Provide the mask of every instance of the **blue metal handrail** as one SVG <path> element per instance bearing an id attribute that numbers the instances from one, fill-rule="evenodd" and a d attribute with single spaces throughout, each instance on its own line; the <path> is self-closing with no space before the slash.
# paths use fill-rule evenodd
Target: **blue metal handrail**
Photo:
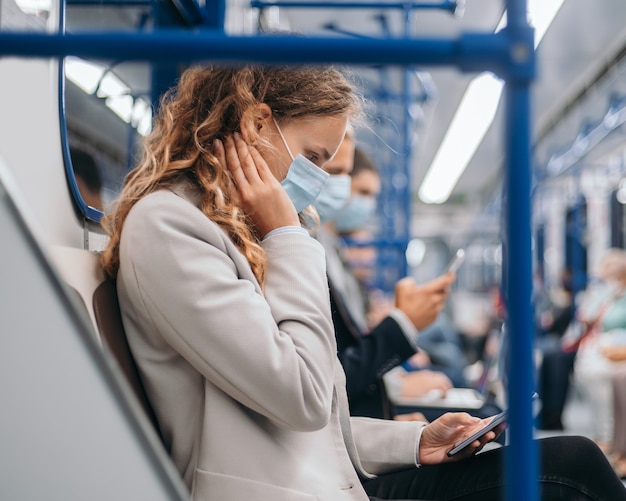
<path id="1" fill-rule="evenodd" d="M 370 240 L 370 245 L 378 246 L 374 278 L 374 287 L 388 293 L 392 293 L 398 280 L 407 275 L 408 270 L 406 252 L 411 236 L 412 170 L 413 132 L 415 121 L 411 115 L 411 106 L 415 101 L 411 88 L 411 74 L 414 66 L 405 65 L 402 74 L 402 83 L 400 93 L 390 90 L 391 79 L 388 65 L 377 65 L 380 83 L 372 94 L 378 110 L 385 106 L 390 112 L 401 116 L 400 135 L 397 130 L 390 131 L 390 142 L 383 152 L 374 150 L 374 159 L 380 170 L 382 186 L 379 196 L 378 213 L 379 220 L 378 235 L 385 237 L 376 244 L 376 239 Z M 405 39 L 410 39 L 415 4 L 407 2 L 402 10 L 403 26 L 402 34 Z M 386 38 L 393 38 L 387 19 L 386 13 L 378 13 L 372 17 L 379 22 L 382 36 Z M 358 38 L 372 38 L 372 35 L 364 35 L 340 29 L 333 23 L 323 26 L 328 30 Z M 392 150 L 397 155 L 397 159 L 386 159 Z M 384 4 L 389 8 L 397 8 L 398 4 Z M 393 141 L 398 139 L 402 142 L 393 147 Z M 426 93 L 422 93 L 421 99 L 426 99 Z M 399 105 L 392 110 L 390 105 Z M 444 3 L 436 5 L 443 8 Z M 366 86 L 369 90 L 375 86 Z M 395 241 L 395 246 L 388 242 Z"/>
<path id="2" fill-rule="evenodd" d="M 612 99 L 605 114 L 594 123 L 585 125 L 577 135 L 568 148 L 552 155 L 540 173 L 541 179 L 554 177 L 564 175 L 588 154 L 609 135 L 626 122 L 626 94 Z"/>
<path id="3" fill-rule="evenodd" d="M 508 74 L 532 77 L 532 60 L 525 61 L 523 65 L 510 65 L 510 44 L 506 29 L 494 34 L 466 33 L 455 39 L 348 39 L 336 37 L 294 37 L 286 35 L 229 36 L 218 32 L 192 32 L 172 29 L 149 33 L 133 33 L 123 32 L 52 34 L 1 31 L 0 36 L 0 55 L 26 57 L 54 57 L 71 55 L 81 57 L 152 61 L 189 61 L 208 60 L 220 63 L 334 63 L 398 65 L 417 64 L 436 66 L 456 66 L 465 71 L 491 71 L 504 77 Z"/>
<path id="4" fill-rule="evenodd" d="M 254 8 L 266 8 L 270 7 L 293 8 L 329 8 L 334 9 L 338 8 L 349 9 L 397 9 L 401 10 L 408 9 L 433 9 L 448 10 L 454 13 L 463 8 L 464 2 L 453 0 L 446 0 L 438 2 L 396 2 L 340 1 L 294 1 L 280 0 L 274 1 L 252 0 L 249 5 Z"/>

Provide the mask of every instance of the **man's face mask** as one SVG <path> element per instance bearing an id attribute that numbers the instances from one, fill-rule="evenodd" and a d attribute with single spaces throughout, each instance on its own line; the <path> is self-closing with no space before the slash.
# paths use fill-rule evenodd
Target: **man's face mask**
<path id="1" fill-rule="evenodd" d="M 320 222 L 323 223 L 333 220 L 341 209 L 347 204 L 350 198 L 351 179 L 349 175 L 330 175 L 324 188 L 318 197 L 314 204 L 320 218 Z"/>
<path id="2" fill-rule="evenodd" d="M 365 223 L 376 211 L 376 199 L 372 197 L 360 195 L 355 195 L 350 198 L 348 203 L 337 215 L 333 221 L 338 232 L 350 232 L 362 228 Z"/>
<path id="3" fill-rule="evenodd" d="M 324 171 L 301 154 L 294 157 L 276 120 L 273 120 L 275 124 L 283 142 L 292 160 L 292 162 L 285 178 L 281 183 L 295 207 L 298 213 L 311 204 L 318 198 L 329 178 L 329 174 Z"/>

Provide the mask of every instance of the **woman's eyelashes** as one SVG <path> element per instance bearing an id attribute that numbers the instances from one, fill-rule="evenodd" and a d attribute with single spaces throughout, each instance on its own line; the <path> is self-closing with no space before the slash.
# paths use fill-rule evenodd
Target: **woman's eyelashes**
<path id="1" fill-rule="evenodd" d="M 305 155 L 308 160 L 317 165 L 319 165 L 319 160 L 320 158 L 318 154 L 314 152 L 306 152 L 306 154 Z"/>

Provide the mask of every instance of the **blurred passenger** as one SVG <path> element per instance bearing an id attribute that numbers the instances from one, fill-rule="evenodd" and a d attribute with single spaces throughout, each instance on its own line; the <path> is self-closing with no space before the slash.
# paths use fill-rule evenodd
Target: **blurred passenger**
<path id="1" fill-rule="evenodd" d="M 369 330 L 367 318 L 368 299 L 366 291 L 363 285 L 351 271 L 345 257 L 346 247 L 343 240 L 339 237 L 335 219 L 346 212 L 352 214 L 351 220 L 362 224 L 376 207 L 376 197 L 380 190 L 380 179 L 376 176 L 374 185 L 367 187 L 368 193 L 353 197 L 351 192 L 354 188 L 352 183 L 354 166 L 358 166 L 355 162 L 355 145 L 353 132 L 349 130 L 333 160 L 324 165 L 324 170 L 330 174 L 329 182 L 330 188 L 325 189 L 330 194 L 333 184 L 341 183 L 341 189 L 333 191 L 338 194 L 335 205 L 325 201 L 330 197 L 322 195 L 316 202 L 315 206 L 320 218 L 321 227 L 315 232 L 315 236 L 324 247 L 326 254 L 328 274 L 332 286 L 341 297 L 361 333 Z M 354 198 L 362 199 L 364 203 L 354 202 Z"/>
<path id="2" fill-rule="evenodd" d="M 89 206 L 101 210 L 103 209 L 102 194 L 102 181 L 99 169 L 93 156 L 82 149 L 75 147 L 70 147 L 70 155 L 75 178 L 79 191 L 84 202 Z"/>
<path id="3" fill-rule="evenodd" d="M 538 391 L 541 401 L 541 407 L 537 419 L 537 428 L 544 430 L 552 430 L 559 431 L 564 429 L 562 418 L 566 402 L 569 395 L 570 381 L 577 351 L 571 350 L 564 350 L 559 344 L 543 352 L 539 368 L 538 381 Z"/>
<path id="4" fill-rule="evenodd" d="M 316 236 L 325 247 L 338 352 L 346 373 L 351 415 L 371 417 L 389 417 L 406 420 L 412 418 L 433 420 L 447 411 L 460 409 L 432 406 L 393 406 L 392 402 L 401 399 L 438 395 L 443 396 L 453 387 L 468 387 L 463 372 L 466 363 L 459 345 L 451 341 L 450 326 L 442 312 L 449 287 L 455 277 L 446 275 L 449 279 L 441 291 L 443 299 L 436 304 L 436 309 L 425 310 L 422 318 L 416 315 L 424 305 L 417 302 L 432 300 L 415 295 L 409 302 L 407 293 L 416 285 L 412 279 L 401 280 L 390 305 L 377 311 L 381 319 L 374 325 L 369 324 L 371 302 L 364 284 L 355 275 L 345 257 L 346 247 L 342 237 L 348 236 L 363 228 L 376 209 L 376 200 L 381 184 L 379 172 L 373 162 L 360 148 L 356 147 L 352 135 L 348 134 L 335 158 L 323 167 L 330 175 L 329 184 L 345 183 L 346 173 L 350 174 L 350 197 L 347 204 L 338 196 L 333 197 L 345 206 L 332 216 L 330 193 L 338 194 L 342 191 L 332 188 L 322 194 L 315 204 L 323 224 Z M 468 412 L 479 417 L 490 416 L 502 411 L 493 401 L 487 401 L 477 409 L 473 408 Z"/>
<path id="5" fill-rule="evenodd" d="M 505 448 L 486 451 L 468 460 L 502 429 L 489 432 L 454 459 L 446 455 L 453 445 L 486 422 L 463 413 L 448 413 L 432 423 L 349 418 L 344 374 L 337 358 L 323 247 L 302 227 L 298 214 L 318 196 L 327 176 L 318 168 L 332 158 L 341 143 L 348 122 L 358 111 L 358 100 L 347 80 L 333 68 L 259 67 L 244 66 L 236 68 L 192 68 L 182 73 L 177 86 L 161 103 L 152 133 L 145 139 L 142 163 L 129 174 L 115 208 L 104 221 L 111 239 L 102 257 L 106 272 L 116 280 L 124 325 L 132 351 L 156 414 L 165 445 L 195 501 L 253 500 L 257 501 L 407 499 L 502 500 L 503 494 Z M 626 500 L 626 490 L 594 443 L 575 436 L 540 440 L 540 487 L 545 500 L 570 500 L 574 497 L 608 501 Z"/>
<path id="6" fill-rule="evenodd" d="M 389 298 L 385 292 L 377 288 L 375 284 L 376 267 L 378 252 L 376 246 L 371 243 L 375 238 L 373 232 L 364 228 L 342 235 L 343 258 L 349 269 L 356 278 L 359 284 L 366 308 L 366 330 L 369 330 L 381 322 L 393 308 L 393 298 Z"/>
<path id="7" fill-rule="evenodd" d="M 612 382 L 614 409 L 613 414 L 613 437 L 611 455 L 612 463 L 616 473 L 621 479 L 626 479 L 626 366 L 622 365 L 615 370 L 612 375 Z"/>
<path id="8" fill-rule="evenodd" d="M 569 326 L 577 322 L 575 318 L 575 307 L 571 284 L 571 270 L 566 268 L 562 273 L 561 282 L 561 290 L 554 294 L 554 299 L 550 299 L 550 305 L 542 312 L 537 329 L 539 334 L 536 338 L 536 348 L 539 358 L 538 383 L 538 392 L 541 398 L 541 407 L 537 420 L 537 425 L 540 429 L 549 430 L 563 430 L 562 415 L 569 392 L 571 376 L 577 349 L 562 340 Z"/>
<path id="9" fill-rule="evenodd" d="M 419 349 L 419 353 L 403 363 L 403 368 L 408 371 L 412 371 L 420 369 L 432 369 L 444 372 L 450 379 L 454 387 L 468 387 L 469 384 L 464 374 L 467 364 L 466 358 L 461 348 L 462 344 L 460 336 L 453 323 L 446 313 L 441 311 L 434 322 L 418 333 L 416 340 Z M 421 352 L 426 357 L 418 357 Z"/>
<path id="10" fill-rule="evenodd" d="M 368 330 L 379 324 L 394 306 L 393 299 L 374 295 L 377 291 L 373 291 L 371 281 L 375 274 L 374 270 L 377 253 L 375 246 L 347 246 L 342 244 L 346 238 L 354 242 L 371 240 L 373 236 L 371 229 L 366 226 L 375 214 L 377 206 L 377 197 L 381 189 L 380 175 L 376 166 L 361 148 L 353 147 L 353 167 L 350 173 L 351 180 L 349 201 L 334 217 L 332 223 L 332 232 L 340 235 L 341 248 L 343 257 L 349 268 L 360 283 L 366 307 L 367 325 Z"/>
<path id="11" fill-rule="evenodd" d="M 416 344 L 420 349 L 417 353 L 403 363 L 404 368 L 409 371 L 419 369 L 445 373 L 445 379 L 438 375 L 433 377 L 432 381 L 440 381 L 431 388 L 422 382 L 421 388 L 413 388 L 411 394 L 422 394 L 434 389 L 442 389 L 441 381 L 446 381 L 445 387 L 467 386 L 467 382 L 463 375 L 463 371 L 467 364 L 461 349 L 460 337 L 444 313 L 440 311 L 433 322 L 414 333 Z M 354 150 L 353 168 L 350 173 L 351 179 L 351 190 L 349 202 L 326 227 L 333 229 L 342 237 L 352 239 L 358 231 L 363 231 L 367 222 L 374 215 L 381 186 L 380 174 L 377 167 L 366 153 L 358 146 Z M 366 332 L 375 327 L 387 317 L 395 306 L 394 299 L 385 301 L 367 286 L 368 284 L 358 279 L 348 258 L 344 258 L 349 266 L 343 268 L 347 275 L 354 275 L 361 286 L 365 298 L 354 305 L 362 311 L 351 313 L 359 318 L 367 317 Z M 358 254 L 359 250 L 354 250 L 351 255 Z M 421 381 L 427 381 L 423 376 L 419 376 Z M 489 409 L 491 414 L 498 409 Z M 394 377 L 390 375 L 387 379 L 391 381 Z M 375 258 L 375 254 L 370 254 L 370 258 Z M 347 250 L 343 250 L 343 255 L 347 254 Z M 361 257 L 365 251 L 360 252 Z"/>
<path id="12" fill-rule="evenodd" d="M 611 379 L 613 372 L 625 364 L 624 351 L 626 344 L 626 251 L 622 249 L 608 249 L 602 260 L 599 275 L 605 284 L 600 301 L 595 326 L 580 343 L 574 366 L 575 383 L 594 412 L 593 424 L 595 439 L 604 450 L 610 451 L 613 438 L 613 390 Z"/>
<path id="13" fill-rule="evenodd" d="M 334 327 L 338 346 L 338 354 L 346 373 L 347 387 L 351 416 L 386 417 L 386 390 L 381 387 L 384 375 L 417 352 L 416 330 L 424 328 L 434 321 L 445 304 L 449 286 L 455 278 L 451 274 L 419 287 L 412 279 L 402 279 L 396 287 L 394 307 L 388 311 L 382 321 L 370 329 L 367 323 L 367 295 L 344 258 L 345 247 L 334 221 L 339 215 L 343 230 L 353 231 L 363 224 L 376 208 L 376 198 L 380 190 L 380 178 L 371 160 L 356 148 L 353 136 L 349 130 L 334 159 L 324 165 L 324 170 L 330 174 L 329 186 L 315 203 L 322 225 L 314 235 L 325 248 Z M 418 375 L 409 375 L 403 371 L 392 379 L 393 391 L 407 396 L 422 395 L 432 390 L 447 391 L 453 384 L 442 372 L 423 371 Z M 331 193 L 338 204 L 331 203 Z M 423 418 L 423 413 L 417 413 L 416 418 Z"/>
<path id="14" fill-rule="evenodd" d="M 542 405 L 538 418 L 538 428 L 546 430 L 563 430 L 562 415 L 567 400 L 572 379 L 577 380 L 575 367 L 580 345 L 586 337 L 593 337 L 604 328 L 604 315 L 616 298 L 615 293 L 621 289 L 616 284 L 620 281 L 622 253 L 620 249 L 612 249 L 605 254 L 597 265 L 596 277 L 601 283 L 589 286 L 580 299 L 572 320 L 558 343 L 554 346 L 544 345 L 538 379 L 538 391 Z M 597 431 L 603 430 L 597 438 L 604 444 L 608 437 L 608 429 L 610 429 L 610 416 L 604 416 Z M 603 388 L 598 388 L 599 398 L 606 401 L 611 392 L 606 383 Z M 619 325 L 609 322 L 607 326 Z"/>
<path id="15" fill-rule="evenodd" d="M 468 387 L 468 382 L 464 375 L 467 362 L 462 347 L 462 341 L 460 335 L 444 311 L 441 311 L 430 325 L 419 331 L 416 336 L 416 345 L 420 350 L 391 371 L 402 373 L 408 371 L 423 370 L 443 372 L 453 387 Z M 384 292 L 375 288 L 372 283 L 377 254 L 375 245 L 359 245 L 354 243 L 371 241 L 373 237 L 369 231 L 362 229 L 340 235 L 349 239 L 344 251 L 344 259 L 350 272 L 356 277 L 365 298 L 363 303 L 367 305 L 367 327 L 365 334 L 385 319 L 394 308 L 393 298 L 388 298 Z M 428 385 L 423 385 L 423 388 L 416 388 L 418 394 L 424 394 L 434 388 L 428 389 Z M 494 408 L 487 411 L 489 415 L 500 410 Z M 356 174 L 351 176 L 358 181 L 363 176 Z M 363 152 L 357 147 L 355 157 Z M 359 165 L 359 160 L 355 160 L 355 165 Z M 389 373 L 388 379 L 394 377 Z"/>
<path id="16" fill-rule="evenodd" d="M 565 269 L 562 274 L 560 286 L 554 290 L 547 291 L 539 273 L 536 274 L 533 289 L 533 295 L 536 318 L 537 339 L 541 345 L 553 345 L 558 343 L 572 320 L 574 316 L 574 303 L 572 294 L 571 273 L 570 269 Z"/>

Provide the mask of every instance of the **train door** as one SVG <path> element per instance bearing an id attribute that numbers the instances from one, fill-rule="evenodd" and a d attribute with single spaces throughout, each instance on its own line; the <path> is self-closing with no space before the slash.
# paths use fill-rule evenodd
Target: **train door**
<path id="1" fill-rule="evenodd" d="M 564 231 L 565 247 L 565 270 L 571 270 L 572 281 L 573 295 L 585 289 L 588 281 L 587 258 L 587 244 L 586 240 L 587 226 L 587 203 L 584 197 L 581 196 L 566 212 Z"/>
<path id="2" fill-rule="evenodd" d="M 621 186 L 625 184 L 622 180 L 619 187 L 611 192 L 609 201 L 610 207 L 610 246 L 616 248 L 626 248 L 625 242 L 626 222 L 625 206 L 626 200 L 626 190 Z"/>

